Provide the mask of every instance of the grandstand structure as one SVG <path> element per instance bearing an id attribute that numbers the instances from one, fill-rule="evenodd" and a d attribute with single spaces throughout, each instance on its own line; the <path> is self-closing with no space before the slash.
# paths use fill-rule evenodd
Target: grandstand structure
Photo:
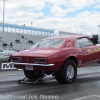
<path id="1" fill-rule="evenodd" d="M 5 24 L 1 23 L 0 24 L 0 47 L 5 48 L 3 49 L 7 48 L 5 49 L 11 49 L 21 51 L 21 50 L 29 48 L 35 43 L 39 40 L 47 37 L 54 36 L 54 30 L 38 28 L 26 26 L 24 25 L 25 26 L 11 24 L 3 23 Z M 6 47 L 2 44 L 7 44 L 7 45 Z M 18 40 L 19 40 L 19 43 L 15 41 Z M 33 43 L 30 42 L 29 44 L 29 41 L 33 41 Z M 9 45 L 12 43 L 13 46 Z M 4 26 L 4 31 L 2 30 L 3 28 Z"/>
<path id="2" fill-rule="evenodd" d="M 62 31 L 59 31 L 59 36 L 63 36 L 70 35 L 83 35 L 81 34 L 75 33 Z"/>

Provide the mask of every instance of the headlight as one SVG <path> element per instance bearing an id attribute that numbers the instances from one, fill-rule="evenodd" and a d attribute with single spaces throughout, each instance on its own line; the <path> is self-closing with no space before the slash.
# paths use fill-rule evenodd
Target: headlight
<path id="1" fill-rule="evenodd" d="M 43 63 L 41 64 L 46 63 L 47 63 L 47 62 L 46 58 L 34 58 L 34 62 L 37 63 Z"/>

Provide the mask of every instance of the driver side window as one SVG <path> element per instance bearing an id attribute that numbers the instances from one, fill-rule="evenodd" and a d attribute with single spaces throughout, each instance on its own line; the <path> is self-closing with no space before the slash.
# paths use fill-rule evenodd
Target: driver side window
<path id="1" fill-rule="evenodd" d="M 76 47 L 80 48 L 83 47 L 93 46 L 94 44 L 87 38 L 78 38 L 76 41 Z"/>

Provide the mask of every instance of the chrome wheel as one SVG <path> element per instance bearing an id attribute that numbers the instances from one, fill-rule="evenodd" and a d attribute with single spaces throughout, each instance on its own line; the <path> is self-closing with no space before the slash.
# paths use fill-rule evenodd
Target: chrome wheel
<path id="1" fill-rule="evenodd" d="M 71 65 L 70 64 L 67 68 L 66 73 L 66 78 L 71 79 L 74 77 L 74 67 Z"/>
<path id="2" fill-rule="evenodd" d="M 55 77 L 58 82 L 63 83 L 73 83 L 75 80 L 77 76 L 77 67 L 75 62 L 71 59 L 67 60 L 63 66 L 59 71 L 55 73 Z"/>

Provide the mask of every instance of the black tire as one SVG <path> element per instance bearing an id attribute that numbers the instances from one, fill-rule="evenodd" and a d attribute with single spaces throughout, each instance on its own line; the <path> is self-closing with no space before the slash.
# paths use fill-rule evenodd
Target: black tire
<path id="1" fill-rule="evenodd" d="M 24 75 L 29 79 L 37 79 L 41 77 L 43 77 L 43 75 L 41 71 L 36 71 L 24 70 Z"/>
<path id="2" fill-rule="evenodd" d="M 61 83 L 73 83 L 75 80 L 77 76 L 77 68 L 75 62 L 73 60 L 69 59 L 69 61 L 68 59 L 59 71 L 55 73 L 55 77 L 58 82 Z"/>

